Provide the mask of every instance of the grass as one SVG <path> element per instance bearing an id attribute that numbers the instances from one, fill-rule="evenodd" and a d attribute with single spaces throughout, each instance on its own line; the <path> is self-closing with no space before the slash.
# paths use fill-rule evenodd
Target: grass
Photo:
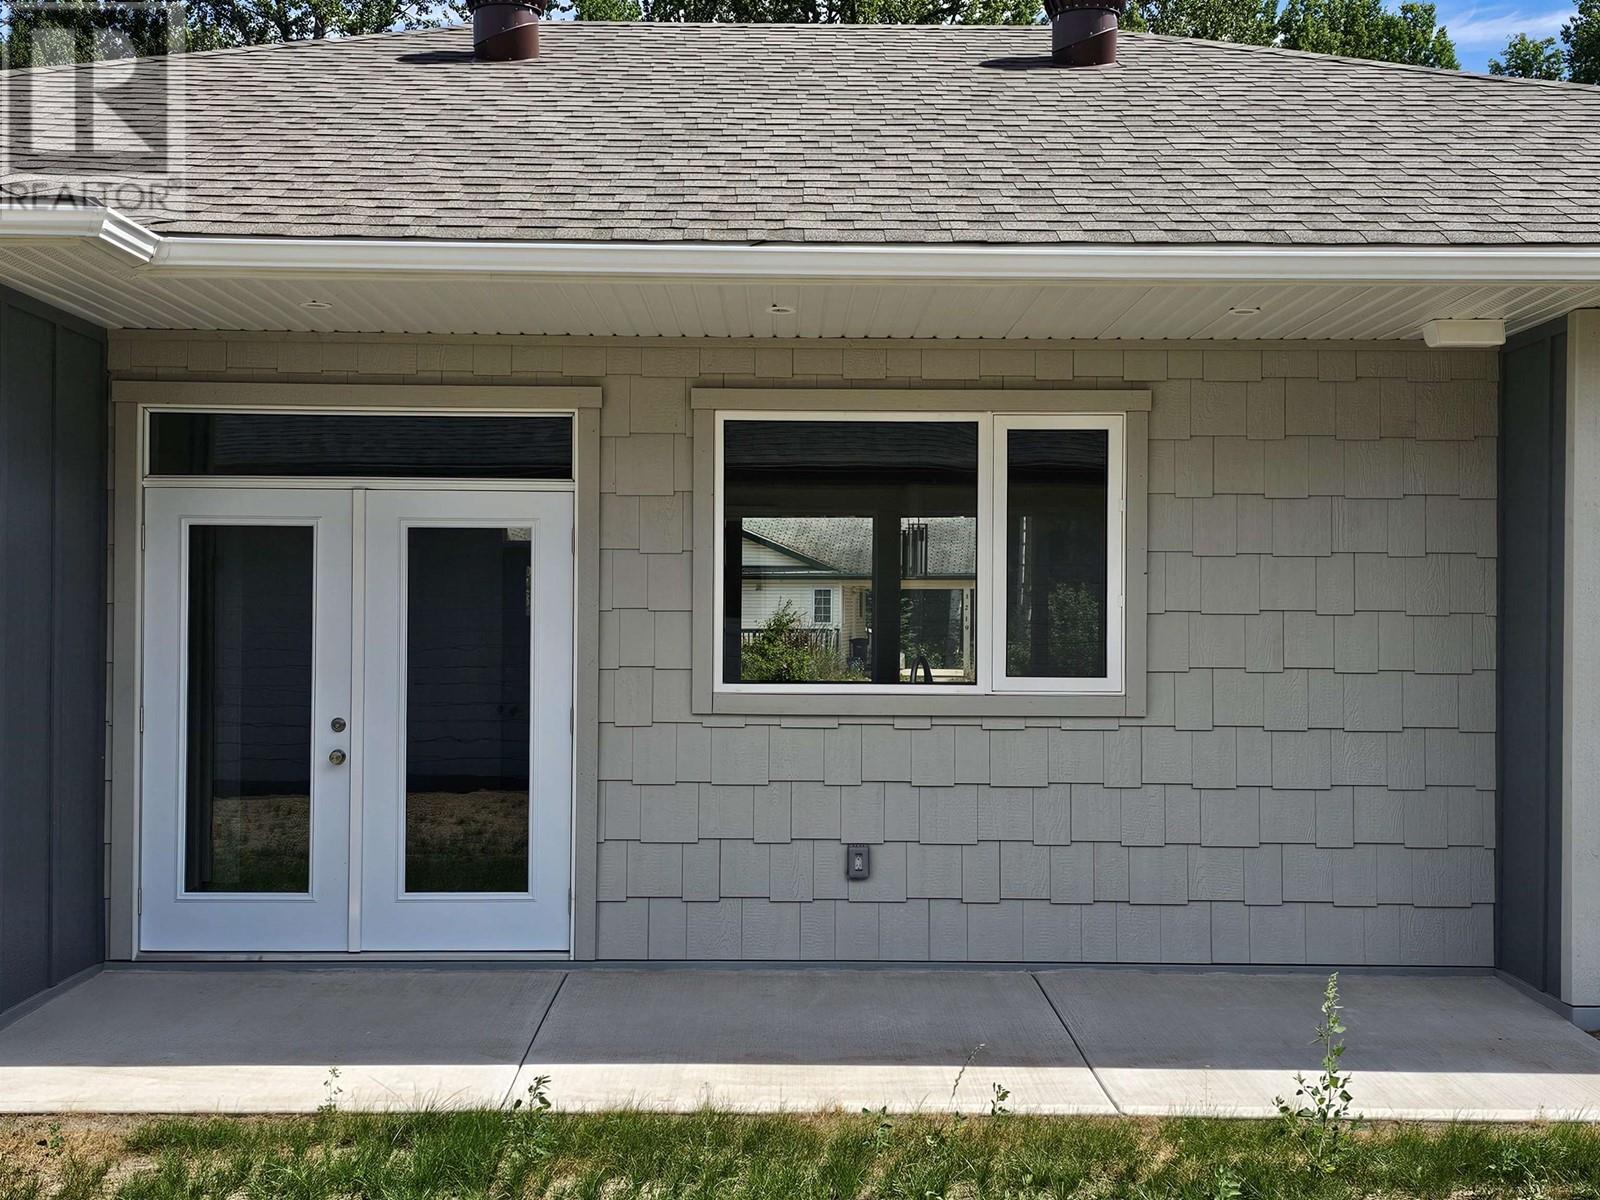
<path id="1" fill-rule="evenodd" d="M 0 1118 L 0 1200 L 226 1198 L 272 1200 L 569 1197 L 575 1200 L 713 1200 L 892 1200 L 1020 1200 L 1025 1197 L 1232 1198 L 1465 1197 L 1600 1197 L 1600 1129 L 1584 1126 L 1383 1125 L 1359 1129 L 1333 1171 L 1313 1170 L 1298 1139 L 1282 1122 L 1001 1116 L 985 1118 L 859 1114 L 744 1116 L 711 1111 L 682 1116 L 628 1112 L 581 1115 L 522 1110 L 377 1115 L 328 1112 L 306 1117 L 133 1120 L 110 1118 Z"/>

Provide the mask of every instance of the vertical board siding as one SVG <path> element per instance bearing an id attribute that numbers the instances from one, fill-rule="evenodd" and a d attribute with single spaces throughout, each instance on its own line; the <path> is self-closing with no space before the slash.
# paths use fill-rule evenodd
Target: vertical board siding
<path id="1" fill-rule="evenodd" d="M 577 947 L 600 958 L 763 958 L 1490 965 L 1494 955 L 1496 773 L 1498 355 L 1427 349 L 1419 345 L 1036 344 L 998 349 L 915 343 L 720 343 L 672 340 L 393 338 L 125 333 L 112 337 L 113 370 L 126 379 L 480 384 L 599 383 L 598 512 L 579 531 L 600 549 L 595 641 L 579 636 L 580 678 L 595 681 L 595 790 L 578 792 Z M 690 692 L 693 610 L 710 599 L 693 577 L 696 440 L 688 406 L 691 387 L 859 388 L 867 410 L 877 389 L 948 387 L 952 379 L 981 388 L 1130 387 L 1151 392 L 1147 480 L 1148 663 L 1146 715 L 1138 719 L 906 717 L 889 698 L 871 717 L 834 714 L 804 702 L 784 716 L 697 715 Z M 872 878 L 844 878 L 844 843 L 872 844 Z M 360 370 L 370 348 L 414 366 L 398 377 Z"/>
<path id="2" fill-rule="evenodd" d="M 105 458 L 104 355 L 101 335 L 0 289 L 0 1011 L 100 960 L 102 956 L 102 866 L 105 530 Z"/>
<path id="3" fill-rule="evenodd" d="M 1502 355 L 1501 458 L 1501 682 L 1498 726 L 1499 805 L 1496 935 L 1496 965 L 1544 992 L 1556 993 L 1560 985 L 1561 793 L 1563 654 L 1563 586 L 1567 335 L 1563 321 L 1515 339 Z"/>
<path id="4" fill-rule="evenodd" d="M 8 304 L 0 315 L 0 406 L 5 414 L 0 442 L 6 461 L 4 514 L 0 523 L 0 695 L 1 779 L 0 819 L 0 1007 L 7 1007 L 50 984 L 49 928 L 51 792 L 51 651 L 53 382 L 52 325 L 31 312 Z"/>

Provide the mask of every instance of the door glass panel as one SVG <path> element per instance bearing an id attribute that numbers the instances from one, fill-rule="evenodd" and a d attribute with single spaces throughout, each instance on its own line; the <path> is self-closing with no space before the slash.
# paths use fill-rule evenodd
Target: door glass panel
<path id="1" fill-rule="evenodd" d="M 303 893 L 309 891 L 315 532 L 310 526 L 194 525 L 189 529 L 185 867 L 187 892 Z"/>
<path id="2" fill-rule="evenodd" d="M 529 887 L 529 771 L 531 616 L 531 529 L 418 526 L 407 531 L 405 891 L 410 892 L 526 892 Z"/>
<path id="3" fill-rule="evenodd" d="M 1107 562 L 1109 434 L 1103 429 L 1013 429 L 1007 434 L 1006 565 L 1006 674 L 1012 677 L 1100 678 L 1106 674 Z"/>

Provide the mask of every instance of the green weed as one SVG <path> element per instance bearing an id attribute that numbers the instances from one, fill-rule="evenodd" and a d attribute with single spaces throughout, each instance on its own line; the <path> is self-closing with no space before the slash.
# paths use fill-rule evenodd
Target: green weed
<path id="1" fill-rule="evenodd" d="M 647 1112 L 563 1113 L 550 1105 L 550 1083 L 539 1079 L 520 1104 L 497 1110 L 379 1114 L 342 1111 L 300 1117 L 163 1119 L 123 1125 L 91 1146 L 81 1140 L 75 1117 L 61 1118 L 64 1150 L 53 1156 L 33 1141 L 48 1136 L 41 1121 L 32 1126 L 29 1163 L 0 1164 L 0 1200 L 413 1200 L 931 1200 L 1371 1200 L 1375 1198 L 1600 1200 L 1600 1128 L 1579 1125 L 1501 1126 L 1388 1124 L 1349 1130 L 1336 1171 L 1307 1171 L 1308 1150 L 1277 1121 L 1184 1120 L 886 1113 L 742 1115 L 710 1110 L 683 1115 Z"/>

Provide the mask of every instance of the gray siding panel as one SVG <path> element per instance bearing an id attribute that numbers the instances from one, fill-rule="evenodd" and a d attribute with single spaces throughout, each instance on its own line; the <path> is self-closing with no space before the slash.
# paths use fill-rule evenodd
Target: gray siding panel
<path id="1" fill-rule="evenodd" d="M 1501 664 L 1497 747 L 1499 808 L 1496 838 L 1496 964 L 1540 990 L 1555 993 L 1560 979 L 1560 863 L 1562 663 L 1566 346 L 1565 321 L 1514 339 L 1503 353 L 1500 440 L 1499 522 L 1501 558 L 1497 659 Z"/>
<path id="2" fill-rule="evenodd" d="M 103 954 L 103 785 L 105 558 L 105 408 L 103 340 L 98 336 L 58 325 L 55 344 L 56 394 L 54 457 L 54 605 L 51 754 L 54 765 L 51 860 L 53 912 L 51 934 L 52 959 L 56 973 L 70 973 L 100 960 Z"/>
<path id="3" fill-rule="evenodd" d="M 107 429 L 102 335 L 13 293 L 0 290 L 0 1011 L 100 960 L 103 955 L 102 819 L 104 782 L 105 457 Z"/>
<path id="4" fill-rule="evenodd" d="M 49 941 L 50 755 L 41 751 L 50 744 L 50 670 L 52 630 L 49 600 L 52 565 L 51 402 L 53 367 L 51 325 L 32 312 L 8 305 L 0 318 L 0 451 L 4 456 L 4 509 L 0 521 L 0 725 L 0 930 L 0 948 L 5 968 L 0 974 L 0 1009 L 50 984 Z"/>

